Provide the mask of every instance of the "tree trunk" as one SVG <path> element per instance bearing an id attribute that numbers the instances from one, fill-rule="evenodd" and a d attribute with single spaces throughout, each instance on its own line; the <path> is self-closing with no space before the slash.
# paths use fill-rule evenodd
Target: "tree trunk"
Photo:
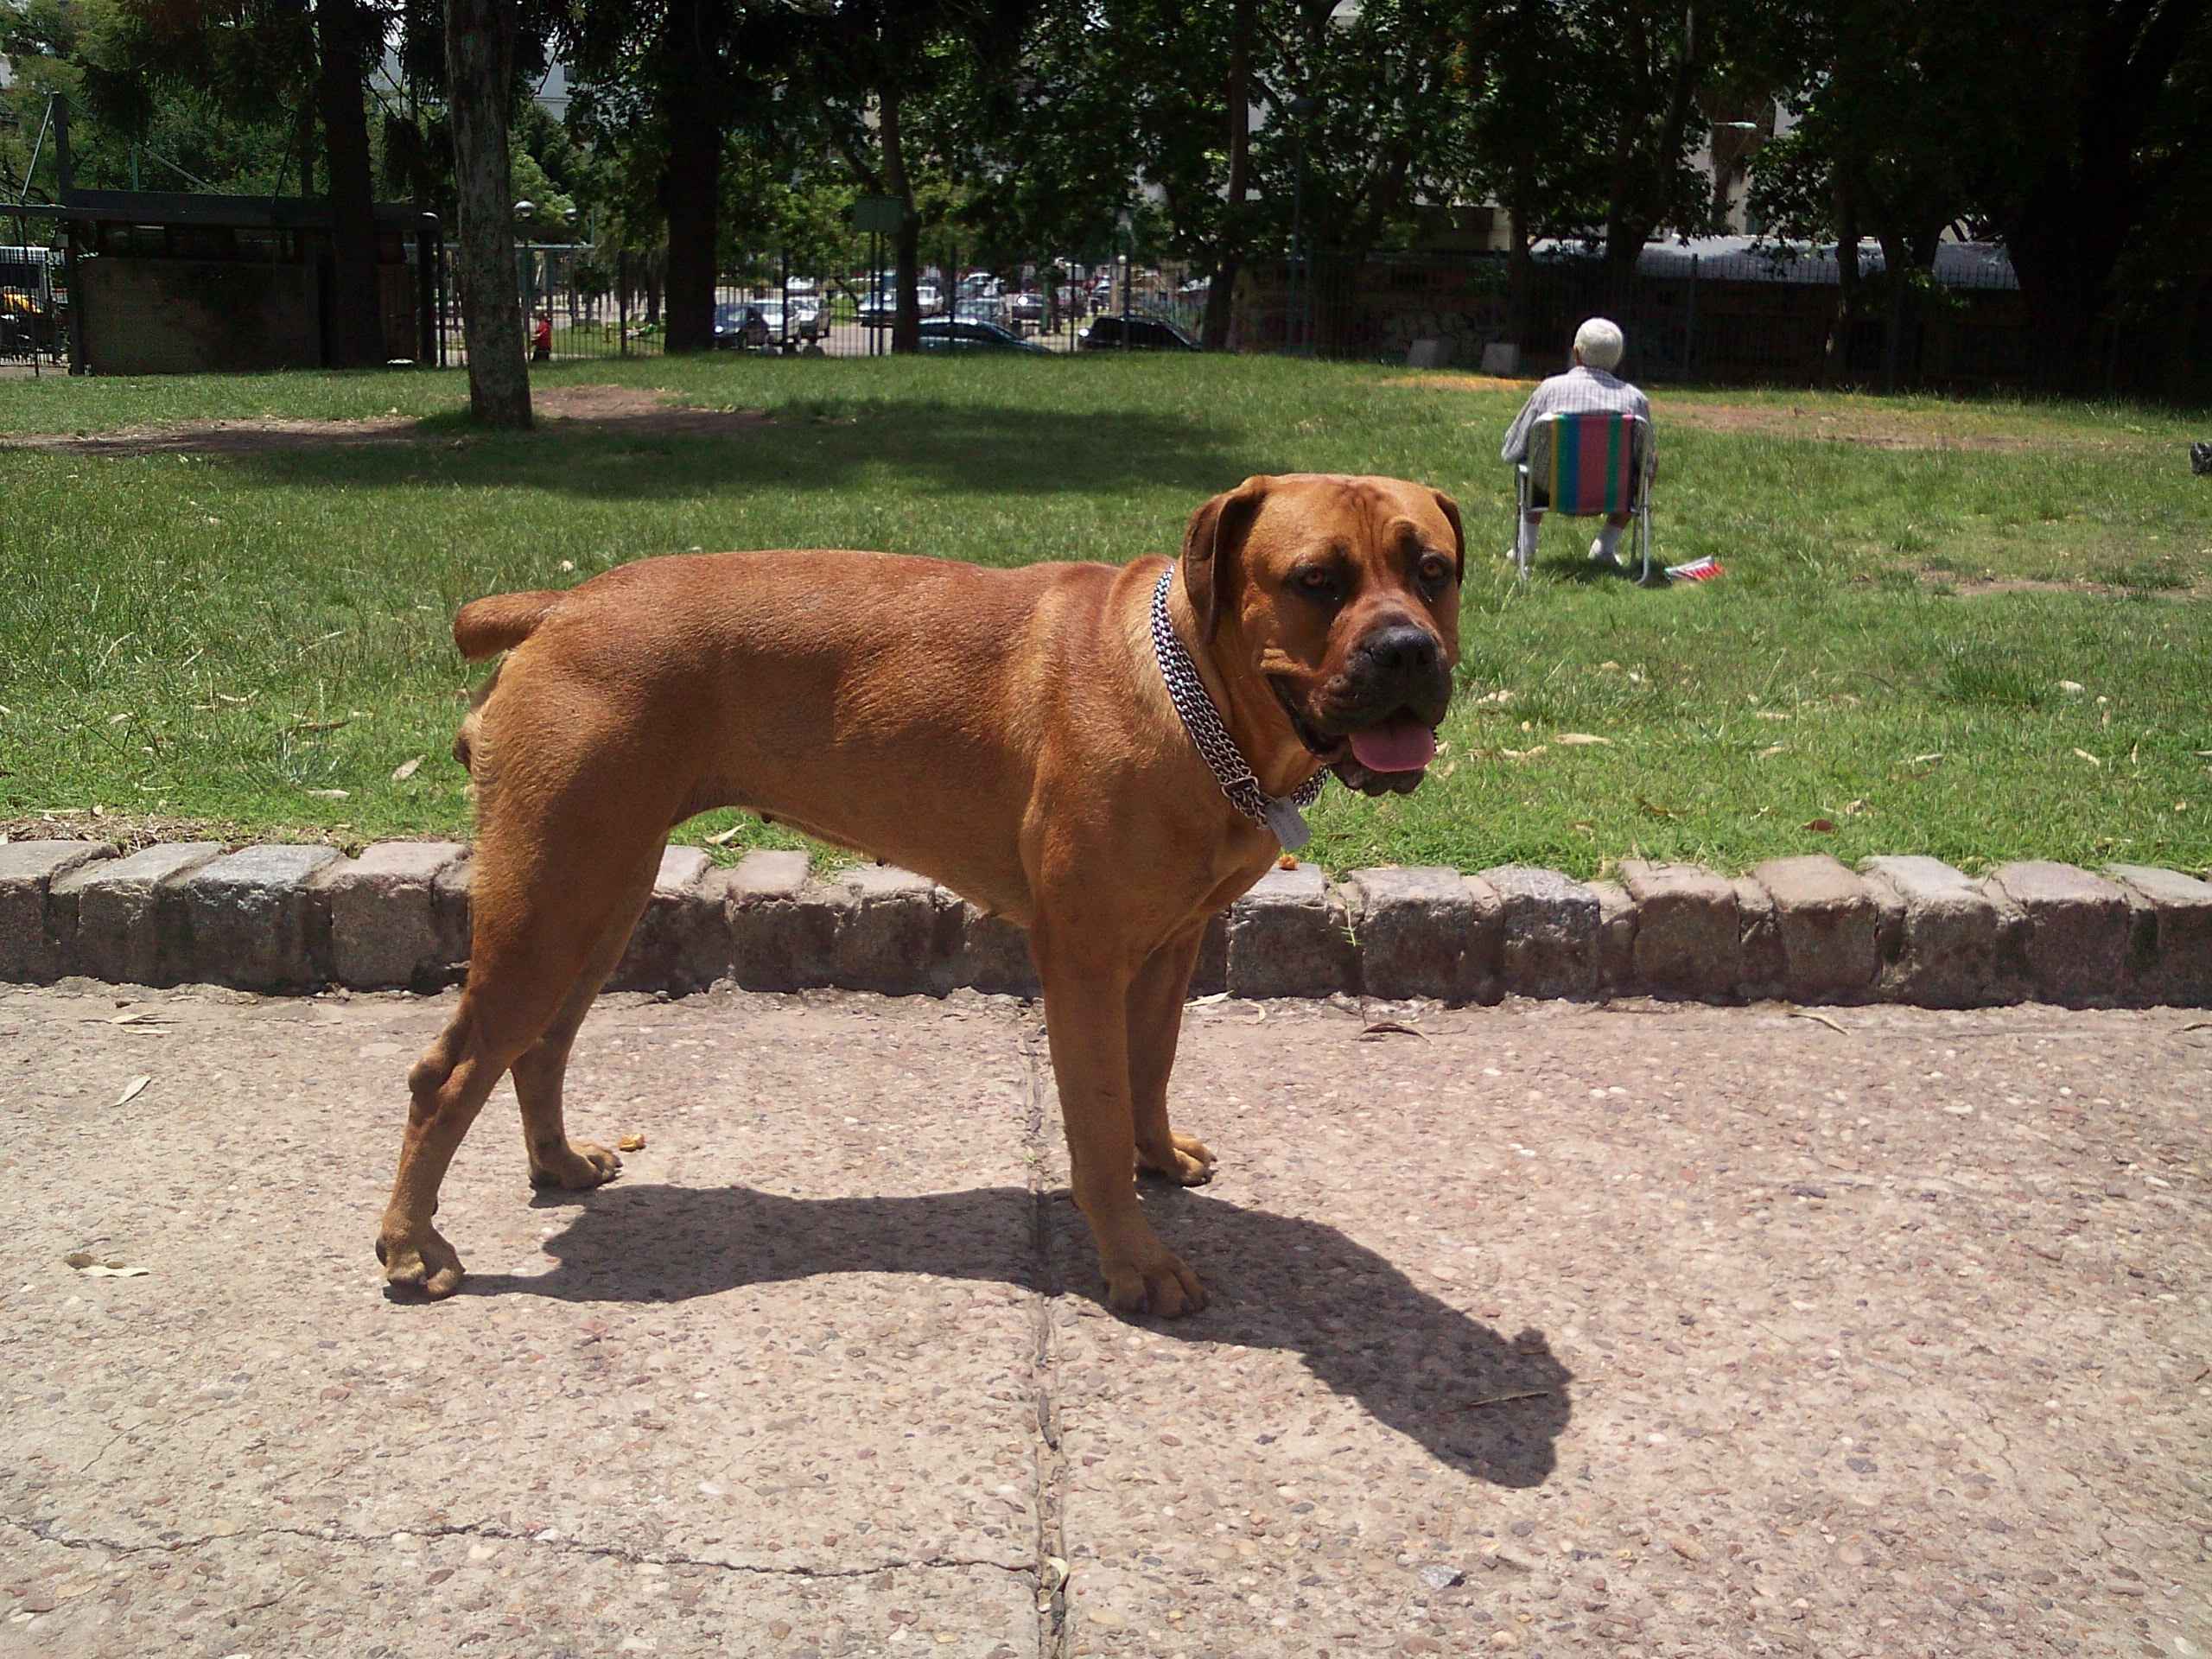
<path id="1" fill-rule="evenodd" d="M 507 113 L 516 26 L 516 0 L 447 0 L 447 47 L 449 110 L 453 135 L 460 251 L 459 276 L 474 420 L 493 427 L 529 428 L 532 421 L 517 284 Z"/>
<path id="2" fill-rule="evenodd" d="M 334 265 L 331 346 L 334 366 L 345 368 L 381 365 L 389 355 L 384 340 L 377 261 L 378 249 L 368 133 L 364 101 L 363 28 L 358 0 L 316 0 L 315 10 L 319 55 L 318 103 L 324 133 Z"/>
<path id="3" fill-rule="evenodd" d="M 1683 5 L 1682 43 L 1667 104 L 1648 149 L 1630 126 L 1633 112 L 1623 113 L 1624 129 L 1608 206 L 1605 257 L 1608 270 L 1608 304 L 1618 304 L 1613 294 L 1624 295 L 1647 239 L 1662 219 L 1668 181 L 1681 149 L 1700 68 L 1694 3 L 1692 0 Z M 1649 36 L 1639 18 L 1630 30 L 1632 48 L 1640 61 Z"/>
<path id="4" fill-rule="evenodd" d="M 1516 200 L 1509 210 L 1508 299 L 1505 334 L 1508 340 L 1520 348 L 1519 356 L 1526 358 L 1533 285 L 1532 242 L 1535 232 L 1532 209 L 1525 198 Z"/>
<path id="5" fill-rule="evenodd" d="M 679 92 L 671 99 L 668 160 L 661 187 L 662 203 L 667 216 L 669 243 L 665 297 L 665 350 L 672 353 L 710 349 L 714 344 L 714 314 L 719 229 L 718 211 L 723 131 L 703 98 Z"/>
<path id="6" fill-rule="evenodd" d="M 1880 389 L 1885 393 L 1895 391 L 1898 372 L 1906 288 L 1910 267 L 1910 256 L 1902 236 L 1885 229 L 1879 238 L 1884 255 L 1885 294 L 1887 308 L 1885 327 Z"/>
<path id="7" fill-rule="evenodd" d="M 1837 185 L 1837 226 L 1838 301 L 1826 352 L 1826 379 L 1830 385 L 1850 371 L 1850 341 L 1860 307 L 1861 277 L 1859 254 L 1860 232 L 1855 192 L 1847 184 Z"/>
<path id="8" fill-rule="evenodd" d="M 879 121 L 885 192 L 901 204 L 900 226 L 892 238 L 894 264 L 894 310 L 891 341 L 893 353 L 914 353 L 919 351 L 918 262 L 919 220 L 904 157 L 901 123 L 901 93 L 888 92 L 879 94 Z"/>
<path id="9" fill-rule="evenodd" d="M 1234 0 L 1231 11 L 1228 82 L 1228 147 L 1226 192 L 1220 236 L 1210 275 L 1201 343 L 1207 352 L 1225 350 L 1232 314 L 1235 283 L 1244 256 L 1246 206 L 1249 187 L 1250 48 L 1252 29 L 1252 0 Z"/>
<path id="10" fill-rule="evenodd" d="M 2076 55 L 2079 93 L 2071 144 L 2051 145 L 2044 174 L 2005 217 L 1999 227 L 2020 283 L 2025 306 L 2052 358 L 2056 378 L 2083 388 L 2101 368 L 2090 353 L 2096 320 L 2109 306 L 2111 277 L 2148 200 L 2139 158 L 2140 137 L 2183 54 L 2191 48 L 2211 7 L 2206 0 L 2166 0 L 2163 5 L 2129 3 L 2110 6 Z"/>

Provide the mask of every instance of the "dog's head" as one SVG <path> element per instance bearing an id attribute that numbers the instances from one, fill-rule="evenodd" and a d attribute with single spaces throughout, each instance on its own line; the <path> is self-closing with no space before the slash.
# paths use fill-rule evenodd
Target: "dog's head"
<path id="1" fill-rule="evenodd" d="M 1181 575 L 1202 632 L 1225 672 L 1246 667 L 1270 689 L 1300 741 L 1349 785 L 1371 794 L 1409 791 L 1421 781 L 1452 692 L 1465 543 L 1459 512 L 1451 498 L 1427 487 L 1389 478 L 1306 474 L 1251 478 L 1192 515 L 1184 540 Z"/>

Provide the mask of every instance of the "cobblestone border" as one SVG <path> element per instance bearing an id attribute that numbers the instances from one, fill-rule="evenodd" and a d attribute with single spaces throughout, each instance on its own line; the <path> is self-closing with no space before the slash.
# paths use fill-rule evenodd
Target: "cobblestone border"
<path id="1" fill-rule="evenodd" d="M 1505 995 L 1586 998 L 1641 994 L 1724 1002 L 1777 997 L 1809 1005 L 1885 1001 L 1962 1008 L 2033 1000 L 2079 1007 L 2212 1003 L 2212 885 L 2171 870 L 2115 864 L 2101 874 L 2047 861 L 2007 864 L 1980 881 L 1926 855 L 1871 857 L 1856 874 L 1825 854 L 1773 861 L 1734 880 L 1692 865 L 1628 862 L 1618 882 L 1579 882 L 1547 869 L 1507 866 L 1470 875 L 1444 868 L 1363 870 L 1332 883 L 1312 865 L 1272 872 L 1213 924 L 1194 975 L 1192 995 L 1424 996 L 1456 1003 L 1495 1001 Z M 257 991 L 440 987 L 463 973 L 469 940 L 469 847 L 452 842 L 381 842 L 350 861 L 327 846 L 162 844 L 120 857 L 105 842 L 0 842 L 0 981 L 44 982 L 70 975 L 157 986 L 206 982 Z M 804 853 L 757 852 L 724 870 L 697 849 L 671 847 L 613 988 L 684 994 L 723 980 L 762 991 L 823 987 L 941 995 L 958 987 L 1027 994 L 1037 989 L 1023 932 L 923 878 L 891 867 L 860 866 L 817 881 Z"/>

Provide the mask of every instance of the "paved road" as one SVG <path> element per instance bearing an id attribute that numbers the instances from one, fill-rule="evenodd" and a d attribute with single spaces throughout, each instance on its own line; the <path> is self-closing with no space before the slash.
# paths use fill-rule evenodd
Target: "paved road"
<path id="1" fill-rule="evenodd" d="M 645 1136 L 618 1184 L 584 1197 L 531 1197 L 503 1093 L 461 1154 L 440 1222 L 474 1269 L 463 1294 L 435 1306 L 387 1300 L 368 1248 L 397 1144 L 403 1071 L 441 1019 L 441 1001 L 370 996 L 291 1001 L 83 988 L 0 993 L 0 1652 L 80 1656 L 1040 1655 L 2188 1655 L 2212 1650 L 2207 1064 L 2212 1033 L 2186 1013 L 1786 1011 L 1539 1004 L 1396 1017 L 1420 1033 L 1363 1031 L 1374 1009 L 1221 1002 L 1192 1013 L 1178 1116 L 1224 1156 L 1211 1189 L 1152 1193 L 1159 1229 L 1207 1278 L 1214 1306 L 1173 1325 L 1110 1317 L 1072 1208 L 1034 1011 L 1001 998 L 611 998 L 588 1027 L 569 1095 L 580 1133 Z M 114 1277 L 67 1266 L 74 1251 L 147 1271 Z"/>

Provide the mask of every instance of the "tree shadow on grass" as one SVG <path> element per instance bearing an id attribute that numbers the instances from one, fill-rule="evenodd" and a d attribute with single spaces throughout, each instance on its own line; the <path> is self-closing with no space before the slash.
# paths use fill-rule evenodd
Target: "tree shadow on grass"
<path id="1" fill-rule="evenodd" d="M 1201 1271 L 1211 1300 L 1205 1312 L 1157 1328 L 1166 1337 L 1294 1350 L 1316 1377 L 1453 1467 L 1499 1485 L 1540 1485 L 1555 1469 L 1555 1445 L 1570 1416 L 1569 1372 L 1534 1331 L 1510 1339 L 1418 1288 L 1389 1262 L 1327 1224 L 1233 1205 L 1195 1192 L 1147 1185 L 1146 1206 L 1166 1240 Z M 539 1203 L 575 1211 L 568 1228 L 543 1243 L 560 1265 L 545 1275 L 470 1275 L 463 1294 L 531 1294 L 582 1302 L 677 1302 L 758 1284 L 850 1273 L 924 1274 L 1096 1296 L 1101 1287 L 1087 1224 L 1064 1190 L 1040 1201 L 1023 1189 L 1004 1187 L 902 1198 L 799 1199 L 741 1186 L 707 1188 L 619 1184 L 582 1193 L 545 1195 Z"/>
<path id="2" fill-rule="evenodd" d="M 261 481 L 293 486 L 527 488 L 602 499 L 652 499 L 769 489 L 806 492 L 891 485 L 949 493 L 1064 494 L 1168 487 L 1210 495 L 1265 466 L 1237 452 L 1230 433 L 1180 416 L 1125 410 L 1084 412 L 914 400 L 832 405 L 796 404 L 761 415 L 731 416 L 724 425 L 642 417 L 549 422 L 533 432 L 279 448 L 230 458 L 232 466 Z"/>

